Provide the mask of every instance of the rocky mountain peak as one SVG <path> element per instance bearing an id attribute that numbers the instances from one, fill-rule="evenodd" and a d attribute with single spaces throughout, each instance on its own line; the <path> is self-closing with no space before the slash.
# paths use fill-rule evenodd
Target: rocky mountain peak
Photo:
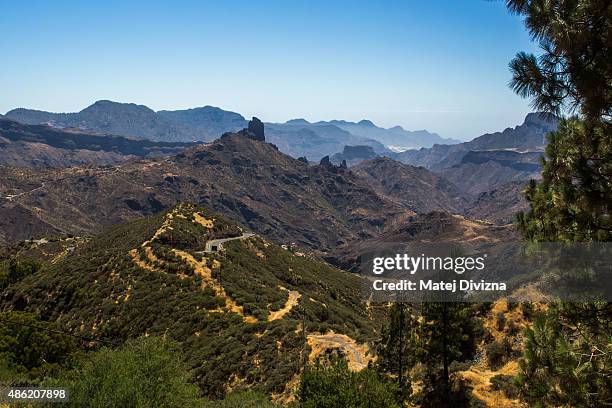
<path id="1" fill-rule="evenodd" d="M 556 130 L 559 120 L 557 116 L 544 112 L 534 112 L 526 115 L 524 122 L 526 124 L 537 126 L 549 130 L 549 131 Z"/>
<path id="2" fill-rule="evenodd" d="M 80 113 L 106 112 L 111 113 L 127 113 L 131 111 L 134 112 L 139 112 L 153 114 L 156 112 L 146 106 L 142 105 L 138 105 L 133 103 L 124 103 L 116 102 L 108 100 L 98 100 L 91 105 L 81 111 Z"/>

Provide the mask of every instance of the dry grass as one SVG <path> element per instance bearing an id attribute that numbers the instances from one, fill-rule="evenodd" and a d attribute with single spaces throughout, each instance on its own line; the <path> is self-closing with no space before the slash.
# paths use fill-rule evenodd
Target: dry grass
<path id="1" fill-rule="evenodd" d="M 359 371 L 367 367 L 368 363 L 375 358 L 369 352 L 369 346 L 366 344 L 358 344 L 355 340 L 344 334 L 337 334 L 332 331 L 325 334 L 311 334 L 307 336 L 307 343 L 311 348 L 311 352 L 309 356 L 309 362 L 314 363 L 318 357 L 326 350 L 335 349 L 340 350 L 346 357 L 349 369 L 355 371 Z"/>
<path id="2" fill-rule="evenodd" d="M 499 369 L 493 370 L 488 367 L 485 356 L 485 342 L 479 345 L 480 352 L 483 357 L 468 370 L 457 373 L 473 387 L 473 396 L 485 403 L 488 407 L 513 408 L 527 407 L 520 400 L 508 398 L 502 391 L 494 390 L 490 381 L 496 375 L 517 376 L 519 368 L 518 361 L 514 360 L 509 361 Z M 499 300 L 494 302 L 491 309 L 483 320 L 483 326 L 491 335 L 495 341 L 500 342 L 507 338 L 514 338 L 519 340 L 514 344 L 515 349 L 522 350 L 522 337 L 519 333 L 524 329 L 531 326 L 532 322 L 524 317 L 520 306 L 510 307 L 507 300 Z M 525 294 L 538 297 L 533 288 L 520 289 Z M 503 326 L 499 329 L 497 319 L 498 314 L 503 314 L 505 322 Z M 544 304 L 533 304 L 534 312 L 545 308 Z M 513 333 L 510 333 L 509 321 L 513 326 Z M 519 298 L 513 293 L 513 298 Z"/>
<path id="3" fill-rule="evenodd" d="M 271 311 L 268 316 L 268 321 L 272 321 L 277 320 L 282 318 L 286 315 L 291 311 L 293 307 L 297 305 L 301 295 L 298 291 L 290 291 L 283 287 L 278 287 L 284 291 L 288 291 L 288 298 L 286 302 L 284 307 L 277 311 Z"/>
<path id="4" fill-rule="evenodd" d="M 207 229 L 212 229 L 214 226 L 214 220 L 209 220 L 205 218 L 197 212 L 193 212 L 193 218 L 194 216 L 193 222 L 198 224 L 202 226 Z"/>
<path id="5" fill-rule="evenodd" d="M 243 307 L 237 304 L 232 298 L 228 296 L 223 288 L 212 276 L 212 270 L 207 265 L 207 259 L 203 257 L 202 261 L 199 261 L 190 254 L 184 251 L 173 249 L 171 250 L 185 261 L 189 265 L 192 267 L 196 274 L 197 274 L 203 279 L 203 285 L 211 287 L 214 291 L 217 297 L 219 297 L 225 301 L 226 308 L 231 311 L 242 316 L 245 323 L 256 323 L 257 319 L 252 316 L 245 315 Z"/>
<path id="6" fill-rule="evenodd" d="M 473 386 L 472 392 L 473 396 L 485 403 L 488 407 L 497 408 L 522 408 L 527 406 L 518 400 L 509 398 L 501 391 L 492 389 L 491 378 L 497 375 L 504 375 L 515 376 L 518 372 L 518 361 L 510 361 L 498 370 L 493 371 L 484 367 L 484 363 L 480 363 L 470 368 L 471 369 L 458 374 Z"/>

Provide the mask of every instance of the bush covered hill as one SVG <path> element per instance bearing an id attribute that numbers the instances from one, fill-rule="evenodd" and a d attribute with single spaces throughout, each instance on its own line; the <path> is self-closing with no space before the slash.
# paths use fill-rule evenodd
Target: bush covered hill
<path id="1" fill-rule="evenodd" d="M 180 342 L 191 370 L 191 377 L 205 395 L 218 397 L 230 390 L 254 385 L 269 394 L 288 395 L 305 360 L 313 361 L 319 353 L 334 350 L 347 357 L 349 364 L 357 368 L 365 366 L 370 359 L 368 342 L 376 336 L 377 313 L 367 309 L 360 293 L 360 278 L 305 256 L 299 256 L 255 236 L 228 241 L 218 253 L 203 253 L 206 240 L 242 236 L 241 228 L 205 210 L 189 204 L 179 204 L 170 211 L 115 227 L 43 264 L 41 268 L 30 268 L 3 283 L 2 310 L 30 312 L 66 331 L 83 337 L 120 343 L 139 336 L 161 335 Z M 28 251 L 21 251 L 20 255 L 23 259 Z"/>

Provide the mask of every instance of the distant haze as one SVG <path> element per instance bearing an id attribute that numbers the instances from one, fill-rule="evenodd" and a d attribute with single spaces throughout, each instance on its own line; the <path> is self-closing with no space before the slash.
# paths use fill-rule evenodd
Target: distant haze
<path id="1" fill-rule="evenodd" d="M 0 114 L 18 106 L 54 112 L 74 112 L 96 100 L 105 99 L 135 102 L 159 110 L 211 105 L 271 122 L 284 122 L 295 117 L 313 121 L 343 119 L 356 122 L 366 118 L 383 127 L 399 125 L 408 130 L 427 130 L 443 137 L 465 140 L 520 123 L 530 110 L 528 104 L 508 90 L 508 63 L 518 50 L 534 50 L 519 18 L 508 13 L 502 1 L 363 2 L 347 1 L 273 2 L 226 1 L 212 2 L 185 0 L 172 2 L 130 1 L 113 0 L 102 2 L 41 2 L 37 1 L 7 2 L 0 13 L 0 52 L 5 62 L 0 68 Z"/>

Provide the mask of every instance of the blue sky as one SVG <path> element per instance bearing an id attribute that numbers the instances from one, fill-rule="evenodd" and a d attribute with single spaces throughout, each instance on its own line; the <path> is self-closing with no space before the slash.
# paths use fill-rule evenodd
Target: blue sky
<path id="1" fill-rule="evenodd" d="M 180 1 L 20 1 L 3 3 L 0 15 L 0 90 L 0 113 L 19 106 L 58 112 L 77 111 L 100 99 L 144 104 L 156 110 L 212 105 L 269 121 L 283 121 L 300 116 L 312 121 L 335 119 L 359 120 L 365 117 L 386 128 L 398 124 L 410 130 L 427 129 L 445 136 L 466 139 L 519 124 L 530 109 L 528 103 L 512 93 L 506 85 L 510 77 L 507 65 L 518 50 L 535 51 L 519 17 L 507 13 L 503 1 L 467 0 L 393 1 Z"/>

